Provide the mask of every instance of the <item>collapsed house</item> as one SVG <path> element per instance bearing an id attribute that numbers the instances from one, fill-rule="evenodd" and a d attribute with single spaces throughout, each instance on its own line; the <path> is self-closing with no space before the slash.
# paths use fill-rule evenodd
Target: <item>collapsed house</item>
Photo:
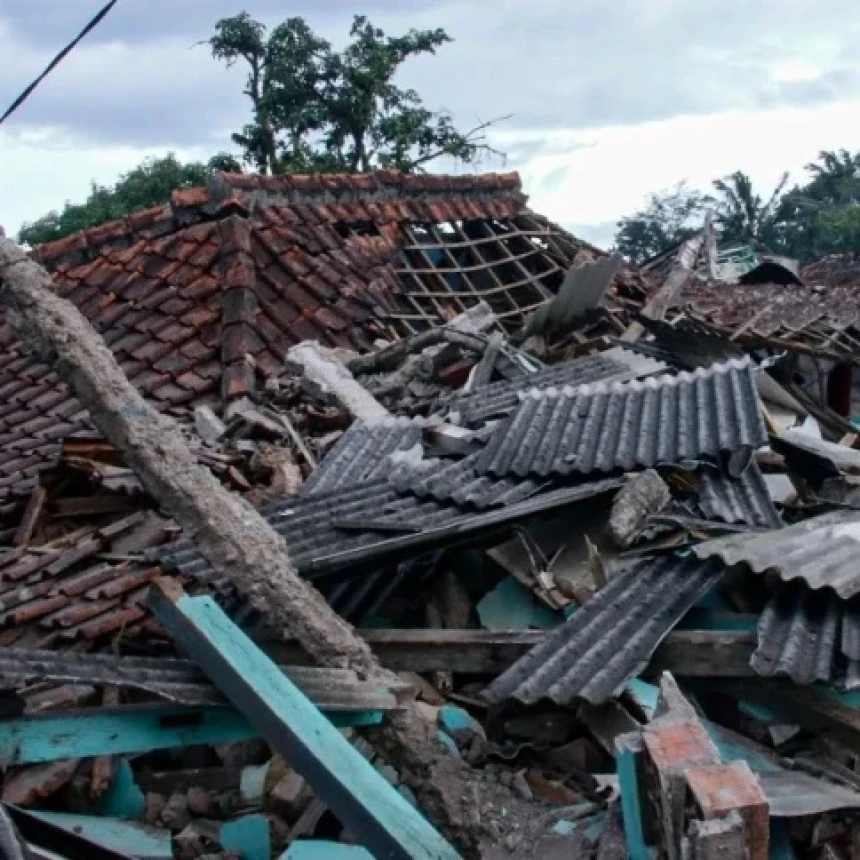
<path id="1" fill-rule="evenodd" d="M 8 715 L 2 721 L 8 836 L 45 851 L 64 827 L 127 856 L 358 857 L 391 845 L 391 856 L 459 856 L 415 812 L 409 786 L 361 735 L 410 706 L 421 711 L 452 755 L 545 815 L 506 856 L 757 857 L 851 852 L 860 808 L 857 720 L 856 478 L 860 458 L 838 370 L 855 362 L 855 288 L 818 285 L 815 275 L 728 285 L 669 266 L 660 276 L 636 272 L 530 211 L 515 175 L 435 177 L 381 173 L 361 176 L 267 177 L 216 174 L 208 188 L 177 192 L 168 204 L 39 248 L 33 255 L 103 338 L 127 378 L 159 411 L 179 421 L 196 460 L 259 511 L 288 547 L 292 564 L 398 677 L 381 687 L 349 669 L 322 668 L 171 520 L 120 451 L 103 439 L 69 387 L 4 325 L 0 375 L 0 486 L 5 550 L 0 558 L 0 660 Z M 805 387 L 800 360 L 831 360 L 829 383 Z M 414 846 L 369 799 L 378 793 L 413 834 Z M 661 303 L 667 283 L 682 286 Z"/>

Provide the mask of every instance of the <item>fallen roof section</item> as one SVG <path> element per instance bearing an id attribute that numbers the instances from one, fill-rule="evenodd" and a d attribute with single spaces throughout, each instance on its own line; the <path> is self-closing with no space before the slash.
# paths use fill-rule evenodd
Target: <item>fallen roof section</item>
<path id="1" fill-rule="evenodd" d="M 592 704 L 600 704 L 620 694 L 627 682 L 645 668 L 656 648 L 685 613 L 723 578 L 724 566 L 718 562 L 701 562 L 695 559 L 664 556 L 632 564 L 627 570 L 610 572 L 608 584 L 572 616 L 565 624 L 548 634 L 542 642 L 494 681 L 482 694 L 493 705 L 512 698 L 524 704 L 533 704 L 544 698 L 565 705 L 580 698 Z"/>
<path id="2" fill-rule="evenodd" d="M 694 545 L 693 552 L 701 559 L 718 557 L 728 566 L 743 564 L 755 573 L 773 572 L 786 582 L 801 578 L 812 589 L 832 588 L 842 599 L 849 599 L 860 593 L 860 573 L 857 566 L 857 559 L 860 552 L 860 519 L 855 511 L 842 510 L 826 514 L 793 524 L 777 531 L 742 533 L 719 538 Z"/>
<path id="3" fill-rule="evenodd" d="M 779 347 L 857 364 L 860 360 L 860 296 L 855 286 L 818 286 L 771 284 L 752 285 L 696 282 L 691 281 L 685 288 L 676 305 L 676 311 L 681 311 L 740 345 Z"/>
<path id="4" fill-rule="evenodd" d="M 543 476 L 612 472 L 709 457 L 717 461 L 742 450 L 750 453 L 768 441 L 750 361 L 732 361 L 704 370 L 625 383 L 597 384 L 546 392 L 529 391 L 517 411 L 492 434 L 477 463 L 477 471 L 495 475 Z"/>
<path id="5" fill-rule="evenodd" d="M 719 520 L 729 523 L 743 523 L 757 528 L 776 529 L 784 524 L 774 504 L 758 464 L 754 460 L 740 477 L 733 478 L 720 469 L 704 466 L 699 469 L 697 489 L 699 506 L 707 518 Z"/>
<path id="6" fill-rule="evenodd" d="M 559 387 L 575 387 L 598 382 L 621 382 L 662 372 L 667 369 L 664 363 L 621 348 L 615 348 L 597 354 L 550 366 L 519 378 L 494 383 L 468 393 L 451 396 L 437 404 L 435 410 L 464 425 L 474 425 L 495 417 L 507 414 L 517 407 L 524 392 L 533 390 L 546 391 Z"/>
<path id="7" fill-rule="evenodd" d="M 771 596 L 758 622 L 758 646 L 751 659 L 751 667 L 764 677 L 786 676 L 799 685 L 809 685 L 818 682 L 834 682 L 840 677 L 857 678 L 860 658 L 860 617 L 854 605 L 840 599 L 831 588 L 812 590 L 802 579 L 780 585 Z"/>

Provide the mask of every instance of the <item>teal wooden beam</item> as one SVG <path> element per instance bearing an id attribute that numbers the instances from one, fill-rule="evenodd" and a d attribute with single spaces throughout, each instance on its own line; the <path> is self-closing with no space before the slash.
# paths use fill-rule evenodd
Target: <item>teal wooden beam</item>
<path id="1" fill-rule="evenodd" d="M 140 860 L 170 860 L 173 856 L 171 846 L 171 835 L 169 831 L 134 822 L 102 817 L 31 810 L 33 816 L 70 831 L 102 846 Z"/>
<path id="2" fill-rule="evenodd" d="M 189 597 L 176 582 L 158 579 L 150 590 L 150 602 L 157 618 L 210 679 L 285 760 L 304 777 L 317 796 L 374 856 L 396 860 L 460 860 L 456 851 L 402 795 L 384 779 L 315 706 L 254 643 L 227 616 L 209 596 Z"/>
<path id="3" fill-rule="evenodd" d="M 373 860 L 373 856 L 363 847 L 318 840 L 304 840 L 295 842 L 281 855 L 280 860 Z"/>
<path id="4" fill-rule="evenodd" d="M 271 860 L 272 851 L 269 819 L 264 815 L 258 814 L 244 816 L 226 823 L 222 827 L 220 831 L 220 841 L 224 851 L 237 853 L 242 860 Z"/>
<path id="5" fill-rule="evenodd" d="M 110 709 L 82 709 L 70 712 L 39 714 L 0 720 L 0 763 L 7 765 L 32 764 L 70 758 L 84 758 L 105 755 L 123 755 L 202 744 L 214 745 L 257 737 L 258 731 L 241 713 L 231 707 L 201 707 L 164 704 L 126 706 Z M 382 722 L 382 711 L 336 712 L 328 715 L 333 724 L 339 727 L 376 725 Z"/>
<path id="6" fill-rule="evenodd" d="M 651 860 L 651 854 L 645 841 L 642 811 L 640 803 L 636 760 L 640 750 L 636 747 L 639 742 L 636 736 L 622 736 L 616 740 L 616 751 L 615 758 L 620 790 L 622 815 L 629 860 Z"/>

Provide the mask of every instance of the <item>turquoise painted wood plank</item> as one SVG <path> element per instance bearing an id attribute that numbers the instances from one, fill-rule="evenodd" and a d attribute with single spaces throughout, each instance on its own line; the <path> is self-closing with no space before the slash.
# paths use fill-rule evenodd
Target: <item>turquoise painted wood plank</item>
<path id="1" fill-rule="evenodd" d="M 616 743 L 616 764 L 620 787 L 622 815 L 629 860 L 651 860 L 650 852 L 645 842 L 641 807 L 639 800 L 638 783 L 636 770 L 635 751 L 625 743 L 622 737 Z"/>
<path id="2" fill-rule="evenodd" d="M 225 823 L 220 830 L 220 841 L 223 848 L 227 851 L 238 853 L 243 860 L 270 860 L 272 851 L 269 820 L 262 814 L 250 815 Z"/>
<path id="3" fill-rule="evenodd" d="M 769 856 L 769 860 L 796 860 L 796 855 L 790 840 L 786 820 L 771 818 L 770 823 Z"/>
<path id="4" fill-rule="evenodd" d="M 190 597 L 175 583 L 163 579 L 153 586 L 149 599 L 159 620 L 236 708 L 244 712 L 263 737 L 306 779 L 315 793 L 375 856 L 397 860 L 459 860 L 459 855 L 416 809 L 355 749 L 320 711 L 209 597 Z"/>
<path id="5" fill-rule="evenodd" d="M 758 615 L 750 615 L 727 611 L 716 610 L 693 607 L 684 617 L 676 627 L 680 630 L 727 631 L 756 632 L 759 619 Z"/>
<path id="6" fill-rule="evenodd" d="M 294 842 L 281 857 L 280 860 L 373 860 L 373 856 L 363 847 L 317 840 Z"/>
<path id="7" fill-rule="evenodd" d="M 8 765 L 30 764 L 68 758 L 84 758 L 102 755 L 117 755 L 183 747 L 198 744 L 219 744 L 256 737 L 258 732 L 239 711 L 229 707 L 197 707 L 156 705 L 152 707 L 135 706 L 111 710 L 87 709 L 61 714 L 43 714 L 0 720 L 0 763 Z M 340 727 L 373 725 L 382 722 L 382 712 L 338 712 L 328 715 L 334 725 Z"/>
<path id="8" fill-rule="evenodd" d="M 626 689 L 628 693 L 642 710 L 649 720 L 653 718 L 653 715 L 656 710 L 659 697 L 659 691 L 656 686 L 637 678 L 635 678 L 628 682 Z"/>
<path id="9" fill-rule="evenodd" d="M 30 810 L 31 814 L 48 822 L 78 834 L 82 837 L 125 855 L 150 860 L 172 860 L 171 832 L 143 824 L 111 818 Z"/>
<path id="10" fill-rule="evenodd" d="M 102 798 L 96 810 L 100 815 L 110 818 L 117 818 L 136 819 L 142 816 L 145 810 L 145 795 L 137 784 L 131 766 L 127 760 L 121 758 L 117 763 L 109 789 Z"/>

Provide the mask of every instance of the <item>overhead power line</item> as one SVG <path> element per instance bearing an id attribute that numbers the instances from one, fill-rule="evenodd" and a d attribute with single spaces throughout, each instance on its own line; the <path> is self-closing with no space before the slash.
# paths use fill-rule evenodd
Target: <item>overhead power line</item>
<path id="1" fill-rule="evenodd" d="M 38 86 L 76 46 L 80 41 L 88 35 L 106 16 L 116 4 L 118 0 L 110 0 L 87 24 L 72 42 L 71 42 L 57 54 L 45 69 L 15 100 L 0 118 L 0 125 L 20 107 Z"/>

